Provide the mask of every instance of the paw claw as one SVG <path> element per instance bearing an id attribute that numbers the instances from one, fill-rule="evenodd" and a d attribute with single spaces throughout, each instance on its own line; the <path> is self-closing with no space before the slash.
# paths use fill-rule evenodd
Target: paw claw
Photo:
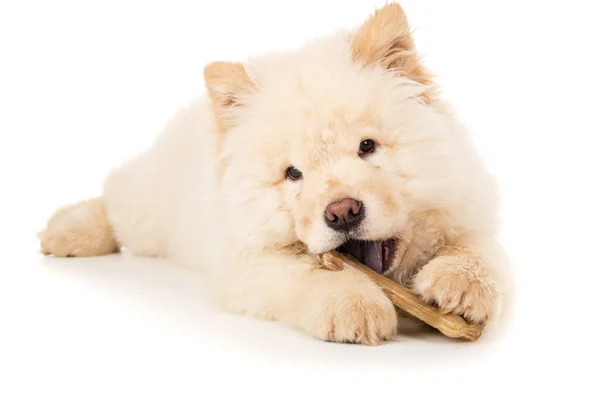
<path id="1" fill-rule="evenodd" d="M 333 324 L 332 324 L 328 334 L 328 336 L 330 340 L 334 339 L 335 335 L 335 328 Z"/>

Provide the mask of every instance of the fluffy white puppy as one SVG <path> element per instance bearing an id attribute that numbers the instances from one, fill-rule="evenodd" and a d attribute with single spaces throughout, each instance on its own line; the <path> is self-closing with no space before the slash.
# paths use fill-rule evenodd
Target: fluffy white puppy
<path id="1" fill-rule="evenodd" d="M 216 62 L 207 65 L 204 72 L 207 95 L 175 115 L 153 146 L 111 171 L 106 179 L 102 196 L 59 209 L 40 236 L 42 252 L 59 256 L 95 256 L 117 252 L 123 246 L 136 255 L 164 257 L 205 270 L 210 277 L 210 291 L 216 303 L 229 311 L 281 322 L 325 340 L 374 344 L 395 335 L 399 317 L 391 303 L 376 285 L 351 269 L 334 272 L 320 268 L 316 254 L 336 249 L 348 252 L 375 270 L 411 288 L 446 311 L 456 313 L 473 322 L 487 322 L 498 315 L 502 295 L 500 273 L 506 265 L 497 238 L 496 187 L 460 123 L 437 93 L 435 82 L 418 57 L 405 14 L 398 4 L 389 4 L 375 11 L 359 28 L 307 43 L 291 51 L 271 53 L 244 63 Z"/>

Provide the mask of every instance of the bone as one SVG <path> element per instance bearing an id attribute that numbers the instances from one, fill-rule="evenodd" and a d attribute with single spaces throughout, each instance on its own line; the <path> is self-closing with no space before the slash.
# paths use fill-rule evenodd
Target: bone
<path id="1" fill-rule="evenodd" d="M 325 253 L 320 258 L 320 262 L 323 267 L 334 271 L 338 271 L 347 267 L 351 267 L 363 273 L 379 286 L 395 306 L 403 310 L 409 314 L 436 329 L 444 335 L 450 338 L 457 339 L 461 339 L 472 342 L 478 340 L 483 331 L 483 326 L 467 322 L 463 317 L 449 313 L 445 314 L 437 307 L 427 303 L 407 288 L 400 284 L 376 272 L 358 261 L 352 256 L 334 251 Z"/>

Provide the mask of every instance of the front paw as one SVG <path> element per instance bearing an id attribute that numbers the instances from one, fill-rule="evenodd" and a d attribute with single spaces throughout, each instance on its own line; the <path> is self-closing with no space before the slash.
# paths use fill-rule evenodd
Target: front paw
<path id="1" fill-rule="evenodd" d="M 441 308 L 444 313 L 452 313 L 462 316 L 467 320 L 473 323 L 484 324 L 495 315 L 499 300 L 499 294 L 486 269 L 474 259 L 464 256 L 442 256 L 434 259 L 424 266 L 415 277 L 413 289 L 428 302 L 433 302 Z"/>
<path id="2" fill-rule="evenodd" d="M 325 341 L 345 343 L 355 343 L 369 345 L 376 345 L 395 336 L 397 328 L 397 316 L 394 306 L 381 290 L 369 283 L 348 285 L 346 289 L 340 289 L 339 285 L 331 291 L 320 292 L 313 302 L 311 313 L 305 328 L 317 337 Z"/>

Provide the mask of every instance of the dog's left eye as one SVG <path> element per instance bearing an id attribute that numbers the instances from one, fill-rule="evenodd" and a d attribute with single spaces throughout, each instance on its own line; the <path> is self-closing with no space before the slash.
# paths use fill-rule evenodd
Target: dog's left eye
<path id="1" fill-rule="evenodd" d="M 371 139 L 366 139 L 361 142 L 359 146 L 359 156 L 362 156 L 372 152 L 375 150 L 375 142 Z"/>

